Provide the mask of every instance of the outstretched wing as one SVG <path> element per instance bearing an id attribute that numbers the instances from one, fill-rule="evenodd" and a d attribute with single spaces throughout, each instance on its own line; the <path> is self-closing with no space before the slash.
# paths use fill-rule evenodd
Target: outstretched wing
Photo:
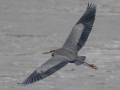
<path id="1" fill-rule="evenodd" d="M 61 56 L 58 55 L 54 56 L 42 65 L 35 70 L 25 81 L 20 84 L 24 86 L 30 84 L 31 84 L 42 79 L 47 77 L 48 76 L 49 76 L 63 67 L 68 64 L 68 60 L 65 58 Z"/>
<path id="2" fill-rule="evenodd" d="M 92 29 L 95 18 L 96 10 L 96 5 L 92 4 L 93 3 L 89 4 L 89 2 L 86 10 L 82 17 L 80 19 L 73 28 L 70 34 L 64 44 L 63 47 L 75 52 L 79 51 L 84 45 L 87 40 L 88 37 Z"/>

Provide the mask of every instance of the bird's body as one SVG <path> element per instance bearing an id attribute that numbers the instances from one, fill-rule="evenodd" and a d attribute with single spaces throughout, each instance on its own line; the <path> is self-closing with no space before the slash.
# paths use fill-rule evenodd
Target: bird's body
<path id="1" fill-rule="evenodd" d="M 75 65 L 79 65 L 83 64 L 95 69 L 97 69 L 97 67 L 92 64 L 89 64 L 83 61 L 87 58 L 84 56 L 78 56 L 78 52 L 84 45 L 87 40 L 88 37 L 92 29 L 93 24 L 95 19 L 96 7 L 97 6 L 91 3 L 90 5 L 88 2 L 88 6 L 84 14 L 83 15 L 75 25 L 72 30 L 70 34 L 61 48 L 55 50 L 51 50 L 53 51 L 42 53 L 45 54 L 51 53 L 52 57 L 53 58 L 51 58 L 46 62 L 36 69 L 25 81 L 20 84 L 25 85 L 33 83 L 47 77 L 48 76 L 49 76 L 57 71 L 69 63 L 74 63 Z"/>
<path id="2" fill-rule="evenodd" d="M 61 48 L 53 51 L 54 55 L 58 55 L 62 56 L 66 58 L 68 58 L 69 61 L 74 61 L 77 57 L 78 53 L 76 52 L 71 51 L 65 48 Z"/>

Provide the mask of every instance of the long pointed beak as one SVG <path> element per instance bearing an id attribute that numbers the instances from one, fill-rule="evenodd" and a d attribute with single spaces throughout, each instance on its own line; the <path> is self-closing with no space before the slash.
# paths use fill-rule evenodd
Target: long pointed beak
<path id="1" fill-rule="evenodd" d="M 49 54 L 51 52 L 44 52 L 41 54 Z"/>

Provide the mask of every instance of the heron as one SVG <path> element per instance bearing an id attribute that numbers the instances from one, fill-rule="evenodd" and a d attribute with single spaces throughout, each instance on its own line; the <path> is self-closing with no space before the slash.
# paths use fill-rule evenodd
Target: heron
<path id="1" fill-rule="evenodd" d="M 67 65 L 69 63 L 73 63 L 78 66 L 82 64 L 83 64 L 97 70 L 98 68 L 94 64 L 90 64 L 85 62 L 86 56 L 78 56 L 78 52 L 85 44 L 92 29 L 96 14 L 96 7 L 97 7 L 96 5 L 92 3 L 88 3 L 87 8 L 85 12 L 82 16 L 74 26 L 72 29 L 72 30 L 69 35 L 62 47 L 58 49 L 52 50 L 51 51 L 42 53 L 43 54 L 51 54 L 52 57 L 47 61 L 35 70 L 26 80 L 21 83 L 18 83 L 24 86 L 30 84 L 34 83 L 35 82 L 43 79 L 49 76 L 59 70 L 63 67 Z"/>

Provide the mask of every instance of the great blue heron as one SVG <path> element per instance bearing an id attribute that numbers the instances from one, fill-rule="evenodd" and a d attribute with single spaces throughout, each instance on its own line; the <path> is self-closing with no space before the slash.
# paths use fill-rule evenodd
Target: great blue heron
<path id="1" fill-rule="evenodd" d="M 86 56 L 78 56 L 78 52 L 84 45 L 87 40 L 88 37 L 92 29 L 95 18 L 96 10 L 96 5 L 91 3 L 90 5 L 89 2 L 86 10 L 84 14 L 83 15 L 75 25 L 72 30 L 70 34 L 66 40 L 64 44 L 61 48 L 54 50 L 49 51 L 49 52 L 45 52 L 42 54 L 48 54 L 50 53 L 52 56 L 52 58 L 51 58 L 46 62 L 35 70 L 24 82 L 20 83 L 22 85 L 26 85 L 31 84 L 42 79 L 47 77 L 48 76 L 49 76 L 57 71 L 69 63 L 74 63 L 75 65 L 79 65 L 83 64 L 90 67 L 94 69 L 98 69 L 97 68 L 95 65 L 86 63 L 84 60 L 86 59 Z"/>

